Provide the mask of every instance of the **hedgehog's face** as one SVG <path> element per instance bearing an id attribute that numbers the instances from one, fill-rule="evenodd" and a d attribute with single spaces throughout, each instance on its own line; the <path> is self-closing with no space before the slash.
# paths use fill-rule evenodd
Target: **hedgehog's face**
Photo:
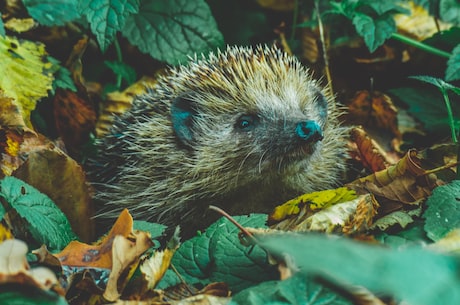
<path id="1" fill-rule="evenodd" d="M 182 94 L 173 100 L 171 108 L 171 114 L 174 131 L 180 143 L 192 150 L 199 155 L 207 155 L 203 160 L 220 160 L 223 168 L 239 168 L 239 172 L 261 172 L 272 169 L 280 170 L 293 162 L 309 159 L 319 148 L 327 121 L 328 105 L 326 98 L 319 88 L 313 87 L 307 90 L 308 94 L 297 94 L 268 91 L 255 94 L 243 93 L 239 96 L 222 93 L 203 96 L 193 92 Z M 203 99 L 207 100 L 206 104 L 200 103 Z M 216 106 L 225 104 L 224 108 Z M 287 87 L 286 91 L 293 91 Z M 216 100 L 210 103 L 211 98 Z"/>

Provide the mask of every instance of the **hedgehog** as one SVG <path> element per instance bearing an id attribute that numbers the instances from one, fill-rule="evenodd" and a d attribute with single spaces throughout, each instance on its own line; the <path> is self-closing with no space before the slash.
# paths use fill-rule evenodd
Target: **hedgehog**
<path id="1" fill-rule="evenodd" d="M 194 57 L 187 65 L 171 68 L 167 76 L 162 76 L 154 88 L 147 88 L 143 94 L 136 97 L 130 109 L 115 119 L 109 134 L 97 140 L 98 153 L 87 165 L 89 177 L 95 190 L 94 199 L 101 218 L 116 218 L 122 209 L 127 208 L 135 219 L 153 221 L 172 226 L 180 224 L 188 231 L 203 228 L 214 218 L 206 210 L 209 205 L 219 206 L 231 214 L 267 213 L 275 206 L 300 194 L 336 187 L 346 170 L 346 140 L 347 128 L 340 125 L 338 117 L 343 110 L 336 105 L 327 88 L 321 85 L 300 61 L 275 47 L 259 46 L 255 47 L 231 47 L 208 56 Z"/>

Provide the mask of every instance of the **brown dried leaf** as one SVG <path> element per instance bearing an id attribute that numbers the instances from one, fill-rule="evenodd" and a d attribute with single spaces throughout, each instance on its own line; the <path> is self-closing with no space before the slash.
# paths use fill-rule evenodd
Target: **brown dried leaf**
<path id="1" fill-rule="evenodd" d="M 96 114 L 93 104 L 85 93 L 76 93 L 69 90 L 64 90 L 58 89 L 53 99 L 54 107 L 54 113 L 56 120 L 56 124 L 57 130 L 63 141 L 68 151 L 72 156 L 76 156 L 81 149 L 81 147 L 89 141 L 90 134 L 94 129 L 96 122 Z"/>
<path id="2" fill-rule="evenodd" d="M 132 233 L 128 238 L 120 235 L 116 235 L 113 240 L 112 255 L 112 261 L 113 263 L 105 291 L 102 296 L 107 300 L 111 302 L 118 300 L 123 290 L 139 264 L 141 255 L 148 249 L 154 245 L 151 239 L 150 234 L 146 232 L 137 231 Z"/>
<path id="3" fill-rule="evenodd" d="M 434 174 L 430 174 L 420 166 L 420 161 L 415 150 L 410 150 L 398 163 L 384 170 L 375 173 L 366 177 L 354 181 L 346 185 L 350 188 L 356 190 L 357 193 L 362 194 L 369 192 L 376 196 L 405 204 L 419 204 L 421 200 L 429 196 L 434 188 L 442 184 Z"/>
<path id="4" fill-rule="evenodd" d="M 397 114 L 397 110 L 390 98 L 386 95 L 376 91 L 370 92 L 365 90 L 357 92 L 351 102 L 348 106 L 350 119 L 354 124 L 367 126 L 387 130 L 391 132 L 395 137 L 400 138 L 401 136 L 398 127 Z"/>
<path id="5" fill-rule="evenodd" d="M 356 144 L 358 156 L 364 167 L 374 172 L 386 169 L 392 161 L 390 161 L 386 152 L 382 149 L 378 143 L 368 136 L 368 134 L 361 128 L 357 127 L 352 129 L 351 134 L 351 140 Z"/>
<path id="6" fill-rule="evenodd" d="M 90 188 L 86 182 L 85 174 L 80 165 L 74 160 L 61 151 L 50 144 L 50 148 L 34 150 L 28 153 L 28 157 L 24 163 L 12 173 L 12 175 L 32 185 L 40 191 L 50 197 L 53 201 L 64 213 L 67 217 L 73 229 L 82 240 L 90 240 L 94 238 L 94 222 L 92 218 L 93 212 L 90 195 Z"/>

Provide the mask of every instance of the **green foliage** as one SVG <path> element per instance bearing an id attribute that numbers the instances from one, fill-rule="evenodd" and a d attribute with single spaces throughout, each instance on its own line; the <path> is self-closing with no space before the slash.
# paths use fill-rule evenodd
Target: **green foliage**
<path id="1" fill-rule="evenodd" d="M 436 241 L 442 238 L 452 230 L 460 227 L 460 207 L 459 203 L 460 193 L 460 181 L 455 180 L 448 184 L 437 188 L 436 188 L 426 202 L 427 208 L 423 216 L 426 219 L 424 227 L 428 237 L 433 240 Z"/>
<path id="2" fill-rule="evenodd" d="M 26 8 L 32 18 L 33 18 L 39 23 L 46 26 L 63 25 L 68 22 L 74 21 L 80 17 L 80 15 L 77 9 L 77 0 L 49 0 L 45 1 L 41 0 L 23 0 L 22 2 Z"/>
<path id="3" fill-rule="evenodd" d="M 135 82 L 137 78 L 137 75 L 135 70 L 130 66 L 120 61 L 104 61 L 104 63 L 114 74 L 127 82 L 127 84 L 131 84 Z M 121 88 L 117 88 L 118 90 Z"/>
<path id="4" fill-rule="evenodd" d="M 357 33 L 363 38 L 366 45 L 372 53 L 396 32 L 396 25 L 393 16 L 399 13 L 408 13 L 408 11 L 400 6 L 398 1 L 394 0 L 390 1 L 366 0 L 357 1 L 355 0 L 345 0 L 347 1 L 335 2 L 331 2 L 333 9 L 327 12 L 343 15 L 352 21 Z"/>
<path id="5" fill-rule="evenodd" d="M 223 38 L 219 30 L 208 6 L 204 0 L 187 1 L 182 0 L 52 0 L 44 2 L 37 0 L 24 0 L 23 2 L 29 13 L 39 23 L 47 26 L 62 25 L 69 22 L 81 22 L 80 17 L 85 16 L 99 44 L 101 51 L 105 52 L 115 39 L 118 32 L 122 32 L 124 36 L 128 38 L 131 44 L 137 47 L 143 52 L 150 54 L 154 58 L 172 64 L 177 64 L 184 61 L 193 53 L 205 53 L 223 45 Z M 0 34 L 4 34 L 4 28 L 0 23 Z M 119 55 L 118 61 L 122 61 Z"/>
<path id="6" fill-rule="evenodd" d="M 396 96 L 399 100 L 403 101 L 408 107 L 407 111 L 424 125 L 424 129 L 430 133 L 438 136 L 442 136 L 449 132 L 449 121 L 447 117 L 445 107 L 442 107 L 442 97 L 437 90 L 436 91 L 433 87 L 424 86 L 416 88 L 410 87 L 404 87 L 391 89 L 387 91 L 393 96 Z M 454 103 L 452 106 L 455 114 L 460 114 L 460 106 Z"/>
<path id="7" fill-rule="evenodd" d="M 3 21 L 0 17 L 0 36 L 3 36 L 4 38 L 5 34 L 5 30 L 3 22 Z M 1 13 L 0 11 L 0 15 L 1 17 Z"/>
<path id="8" fill-rule="evenodd" d="M 242 245 L 238 238 L 239 229 L 227 220 L 222 218 L 209 227 L 204 234 L 193 238 L 184 242 L 173 257 L 172 263 L 188 284 L 194 284 L 199 283 L 204 285 L 213 282 L 223 281 L 227 283 L 232 291 L 236 292 L 260 282 L 277 278 L 273 268 L 268 265 L 266 253 L 258 247 L 252 248 L 248 248 Z M 235 218 L 242 226 L 255 227 L 264 227 L 266 219 L 266 215 L 260 214 L 254 214 L 250 216 L 240 216 Z M 166 274 L 159 286 L 160 289 L 177 284 L 179 280 L 175 274 L 169 270 Z"/>
<path id="9" fill-rule="evenodd" d="M 54 79 L 53 78 L 52 89 L 52 93 L 54 94 L 55 93 L 57 88 L 66 89 L 68 89 L 74 92 L 78 91 L 74 83 L 69 70 L 61 65 L 60 61 L 50 56 L 48 56 L 48 61 L 52 64 L 51 71 L 49 72 L 53 73 Z"/>
<path id="10" fill-rule="evenodd" d="M 441 19 L 446 22 L 456 24 L 460 24 L 460 2 L 457 0 L 439 0 L 439 14 Z"/>
<path id="11" fill-rule="evenodd" d="M 343 297 L 335 293 L 300 273 L 298 273 L 287 279 L 282 281 L 268 281 L 253 287 L 246 289 L 235 295 L 229 305 L 240 304 L 254 305 L 275 304 L 299 304 L 322 305 L 349 305 L 354 304 Z"/>
<path id="12" fill-rule="evenodd" d="M 457 137 L 458 131 L 457 125 L 455 122 L 451 104 L 448 94 L 448 91 L 452 91 L 459 95 L 460 95 L 460 89 L 446 82 L 441 79 L 428 76 L 413 76 L 412 78 L 431 84 L 437 87 L 441 91 L 446 107 L 449 121 L 449 125 L 451 130 L 452 141 L 456 143 L 458 142 Z"/>
<path id="13" fill-rule="evenodd" d="M 23 218 L 28 222 L 30 232 L 35 240 L 53 250 L 58 250 L 63 248 L 71 241 L 76 239 L 76 236 L 72 230 L 66 217 L 62 212 L 49 197 L 41 193 L 36 189 L 23 181 L 11 176 L 8 176 L 0 180 L 0 197 L 3 203 L 0 207 L 0 216 L 3 218 L 6 212 L 5 207 L 13 209 Z"/>
<path id="14" fill-rule="evenodd" d="M 452 50 L 452 54 L 447 63 L 447 68 L 445 78 L 447 81 L 451 81 L 460 80 L 460 44 L 459 44 Z"/>
<path id="15" fill-rule="evenodd" d="M 151 1 L 145 0 L 140 3 L 139 13 L 129 16 L 125 27 L 122 31 L 123 35 L 134 45 L 138 47 L 141 51 L 149 54 L 155 58 L 174 65 L 186 61 L 191 53 L 199 53 L 223 46 L 223 37 L 219 31 L 208 6 L 204 0 L 186 1 L 188 0 L 161 0 Z"/>
<path id="16" fill-rule="evenodd" d="M 23 284 L 22 286 L 18 285 L 7 284 L 7 285 L 4 284 L 0 286 L 0 304 L 5 305 L 68 305 L 67 301 L 62 297 L 52 292 L 39 289 L 39 288 L 31 286 L 26 288 Z"/>
<path id="17" fill-rule="evenodd" d="M 302 273 L 311 276 L 318 276 L 337 285 L 351 285 L 364 286 L 372 291 L 392 296 L 411 304 L 427 305 L 450 304 L 460 304 L 460 282 L 459 263 L 456 258 L 437 254 L 418 247 L 407 247 L 400 250 L 392 250 L 358 242 L 343 238 L 312 234 L 305 235 L 287 233 L 255 237 L 260 241 L 260 245 L 270 253 L 277 256 L 291 259 L 293 264 L 298 267 Z"/>
<path id="18" fill-rule="evenodd" d="M 79 10 L 82 15 L 86 16 L 87 20 L 90 24 L 92 32 L 95 34 L 102 51 L 105 52 L 114 39 L 117 32 L 122 30 L 128 17 L 129 16 L 138 12 L 139 8 L 139 0 L 81 0 L 79 4 Z"/>

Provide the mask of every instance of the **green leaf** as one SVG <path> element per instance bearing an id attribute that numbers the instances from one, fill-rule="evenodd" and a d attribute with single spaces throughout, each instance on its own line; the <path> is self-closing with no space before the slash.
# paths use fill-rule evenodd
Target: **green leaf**
<path id="1" fill-rule="evenodd" d="M 54 74 L 54 79 L 52 85 L 52 94 L 54 94 L 57 88 L 68 89 L 74 92 L 78 91 L 71 76 L 71 74 L 69 70 L 61 65 L 60 61 L 55 58 L 48 56 L 48 61 L 52 63 L 52 68 L 51 66 L 50 72 Z"/>
<path id="2" fill-rule="evenodd" d="M 0 180 L 0 197 L 7 201 L 12 208 L 29 223 L 29 229 L 34 239 L 41 243 L 46 244 L 51 250 L 58 250 L 63 248 L 71 241 L 76 239 L 76 236 L 72 230 L 66 217 L 62 212 L 49 197 L 41 193 L 36 189 L 23 181 L 11 176 L 8 176 Z M 0 205 L 0 215 L 3 219 L 5 212 L 4 208 Z"/>
<path id="3" fill-rule="evenodd" d="M 455 180 L 450 183 L 436 188 L 426 202 L 427 208 L 423 216 L 426 220 L 424 227 L 428 237 L 433 240 L 436 241 L 442 238 L 453 229 L 460 228 L 460 206 L 459 202 L 460 194 L 460 181 Z"/>
<path id="4" fill-rule="evenodd" d="M 270 304 L 298 304 L 321 305 L 349 305 L 354 304 L 343 297 L 335 293 L 300 273 L 298 273 L 285 280 L 281 281 L 270 281 L 264 282 L 256 286 L 248 288 L 233 296 L 230 305 L 235 304 L 259 305 Z"/>
<path id="5" fill-rule="evenodd" d="M 445 78 L 447 81 L 451 81 L 460 80 L 460 45 L 459 43 L 452 51 L 452 53 L 447 63 L 447 66 Z"/>
<path id="6" fill-rule="evenodd" d="M 239 229 L 237 228 L 226 219 L 222 218 L 209 227 L 204 234 L 193 238 L 184 242 L 175 254 L 171 262 L 189 285 L 199 283 L 204 285 L 211 282 L 218 282 L 223 281 L 227 283 L 232 291 L 236 292 L 260 282 L 277 278 L 277 274 L 272 267 L 268 265 L 266 253 L 258 247 L 250 248 L 241 245 L 238 236 Z M 256 227 L 264 227 L 267 216 L 262 214 L 256 214 L 249 216 L 239 216 L 234 218 L 243 226 Z M 158 287 L 160 289 L 173 285 L 179 282 L 177 276 L 169 270 Z"/>
<path id="7" fill-rule="evenodd" d="M 22 2 L 26 8 L 31 17 L 39 23 L 46 26 L 63 25 L 68 22 L 74 21 L 80 17 L 77 8 L 77 0 L 49 0 L 45 1 L 41 0 L 23 0 Z"/>
<path id="8" fill-rule="evenodd" d="M 460 24 L 460 2 L 457 0 L 440 0 L 439 5 L 439 11 L 441 19 L 445 22 L 456 24 Z"/>
<path id="9" fill-rule="evenodd" d="M 387 40 L 396 30 L 396 26 L 395 22 L 390 14 L 383 15 L 377 18 L 373 18 L 364 14 L 358 13 L 354 16 L 352 21 L 355 27 L 358 34 L 363 37 L 365 43 L 371 53 L 373 52 Z"/>
<path id="10" fill-rule="evenodd" d="M 0 18 L 0 36 L 1 36 L 5 37 L 6 33 L 5 32 L 4 24 L 2 18 Z M 1 15 L 1 10 L 0 12 L 0 17 Z"/>
<path id="11" fill-rule="evenodd" d="M 197 0 L 193 1 L 183 0 L 161 0 L 153 1 L 143 0 L 140 5 L 139 14 L 132 15 L 127 19 L 125 28 L 122 31 L 123 35 L 134 45 L 138 47 L 142 52 L 150 54 L 154 58 L 174 65 L 188 60 L 188 57 L 194 53 L 207 53 L 212 50 L 223 45 L 223 38 L 217 27 L 216 23 L 207 4 L 204 0 Z"/>
<path id="12" fill-rule="evenodd" d="M 91 31 L 95 34 L 102 51 L 105 52 L 114 39 L 117 32 L 123 29 L 128 16 L 138 12 L 139 8 L 139 0 L 82 0 L 79 6 L 79 10 L 82 15 L 86 15 L 87 20 L 90 23 Z"/>
<path id="13" fill-rule="evenodd" d="M 395 250 L 358 242 L 340 237 L 315 234 L 302 235 L 298 234 L 285 233 L 276 235 L 256 236 L 262 246 L 270 253 L 279 257 L 288 257 L 292 265 L 299 268 L 301 272 L 310 276 L 318 276 L 339 286 L 349 285 L 362 286 L 374 292 L 392 296 L 409 304 L 428 305 L 451 304 L 460 304 L 460 286 L 459 261 L 455 258 L 434 253 L 418 247 L 411 247 Z"/>
<path id="14" fill-rule="evenodd" d="M 136 72 L 134 68 L 122 62 L 118 61 L 104 61 L 104 63 L 107 67 L 111 69 L 114 74 L 117 75 L 121 76 L 129 85 L 135 82 L 137 77 Z"/>
<path id="15" fill-rule="evenodd" d="M 433 87 L 425 86 L 419 86 L 413 88 L 407 87 L 399 88 L 395 88 L 388 91 L 391 94 L 396 97 L 409 106 L 408 112 L 424 124 L 425 130 L 429 132 L 432 135 L 443 136 L 443 137 L 449 134 L 449 121 L 447 115 L 447 113 L 442 96 L 439 91 Z M 460 112 L 460 104 L 455 102 L 452 98 L 451 103 L 454 113 L 458 115 Z"/>
<path id="16" fill-rule="evenodd" d="M 67 301 L 62 297 L 53 292 L 49 291 L 43 290 L 37 287 L 14 284 L 2 284 L 0 287 L 0 304 L 5 305 L 68 305 Z"/>

